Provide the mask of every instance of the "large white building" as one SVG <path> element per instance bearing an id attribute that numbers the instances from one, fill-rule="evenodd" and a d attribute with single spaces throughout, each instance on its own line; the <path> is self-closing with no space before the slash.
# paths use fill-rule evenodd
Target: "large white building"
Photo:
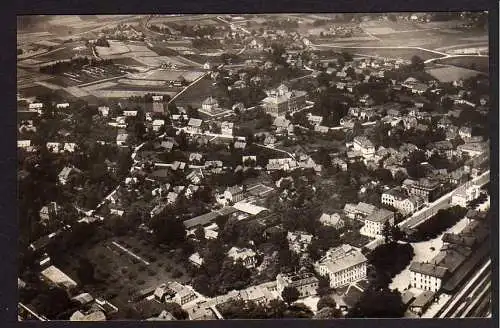
<path id="1" fill-rule="evenodd" d="M 447 268 L 437 265 L 429 263 L 425 263 L 413 262 L 410 266 L 410 287 L 434 292 L 439 290 L 441 288 L 442 282 L 445 277 L 447 273 Z"/>
<path id="2" fill-rule="evenodd" d="M 382 236 L 383 227 L 388 221 L 392 226 L 394 223 L 394 213 L 388 210 L 381 208 L 383 209 L 379 209 L 368 216 L 364 218 L 365 225 L 361 228 L 360 232 L 365 235 L 375 237 Z"/>
<path id="3" fill-rule="evenodd" d="M 462 188 L 458 191 L 452 195 L 451 202 L 452 205 L 458 205 L 462 207 L 467 207 L 467 203 L 479 197 L 480 193 L 480 188 L 477 186 L 473 184 L 470 185 Z"/>
<path id="4" fill-rule="evenodd" d="M 339 247 L 329 250 L 325 256 L 317 262 L 315 264 L 315 268 L 318 274 L 329 277 L 330 281 L 330 287 L 335 288 L 347 285 L 365 278 L 367 269 L 367 258 L 358 250 L 349 245 L 345 244 Z"/>

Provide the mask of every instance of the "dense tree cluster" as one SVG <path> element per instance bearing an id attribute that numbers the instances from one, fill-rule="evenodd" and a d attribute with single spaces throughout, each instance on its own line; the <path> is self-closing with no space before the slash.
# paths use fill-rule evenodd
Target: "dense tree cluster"
<path id="1" fill-rule="evenodd" d="M 377 272 L 377 274 L 390 279 L 400 272 L 410 263 L 414 253 L 413 247 L 407 243 L 403 244 L 395 242 L 389 242 L 377 246 L 368 256 L 369 263 L 374 267 Z"/>
<path id="2" fill-rule="evenodd" d="M 392 291 L 387 288 L 380 289 L 378 288 L 368 288 L 363 294 L 361 298 L 355 306 L 349 310 L 347 317 L 354 318 L 400 318 L 404 316 L 405 311 L 405 307 L 402 301 L 400 291 Z"/>
<path id="3" fill-rule="evenodd" d="M 422 241 L 429 240 L 437 236 L 444 231 L 452 226 L 456 223 L 463 218 L 466 213 L 467 209 L 459 206 L 454 206 L 447 209 L 443 209 L 439 210 L 436 214 L 421 224 L 408 236 L 409 240 L 414 241 Z"/>

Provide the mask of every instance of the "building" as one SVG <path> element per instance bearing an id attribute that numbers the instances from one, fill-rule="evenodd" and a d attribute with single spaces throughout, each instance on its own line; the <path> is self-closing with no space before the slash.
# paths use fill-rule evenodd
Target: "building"
<path id="1" fill-rule="evenodd" d="M 209 97 L 205 99 L 202 103 L 202 111 L 211 114 L 213 114 L 219 111 L 220 111 L 220 109 L 218 101 L 214 98 L 210 96 Z"/>
<path id="2" fill-rule="evenodd" d="M 423 205 L 424 201 L 421 197 L 415 196 L 408 196 L 403 188 L 397 187 L 386 191 L 382 193 L 381 198 L 381 203 L 390 206 L 395 209 L 399 211 L 401 214 L 406 215 L 412 214 L 416 211 Z"/>
<path id="3" fill-rule="evenodd" d="M 66 185 L 69 180 L 74 176 L 77 174 L 81 173 L 82 172 L 78 169 L 73 167 L 64 167 L 59 174 L 58 177 L 59 182 L 63 185 Z"/>
<path id="4" fill-rule="evenodd" d="M 363 202 L 359 202 L 357 205 L 349 203 L 345 204 L 344 211 L 345 213 L 349 218 L 356 219 L 354 218 L 361 219 L 373 213 L 377 210 L 377 207 L 371 204 L 368 204 Z"/>
<path id="5" fill-rule="evenodd" d="M 311 243 L 314 236 L 305 232 L 297 231 L 291 232 L 290 230 L 287 234 L 287 238 L 289 246 L 289 249 L 293 252 L 297 254 L 301 254 L 306 251 L 308 247 Z"/>
<path id="6" fill-rule="evenodd" d="M 360 232 L 365 235 L 372 236 L 382 236 L 383 228 L 386 223 L 389 223 L 390 225 L 394 225 L 394 213 L 388 210 L 381 208 L 383 209 L 379 209 L 366 217 L 364 220 L 365 224 L 362 228 Z"/>
<path id="7" fill-rule="evenodd" d="M 56 106 L 57 109 L 65 109 L 69 108 L 69 103 L 58 103 Z"/>
<path id="8" fill-rule="evenodd" d="M 138 113 L 138 111 L 136 110 L 124 110 L 123 113 L 124 116 L 127 117 L 136 117 Z"/>
<path id="9" fill-rule="evenodd" d="M 337 229 L 340 229 L 344 227 L 345 223 L 337 212 L 330 215 L 325 213 L 323 213 L 319 219 L 320 222 L 324 225 L 333 227 Z"/>
<path id="10" fill-rule="evenodd" d="M 364 136 L 358 136 L 354 138 L 353 143 L 353 147 L 354 151 L 357 151 L 361 153 L 364 158 L 372 158 L 375 153 L 375 147 L 371 141 Z"/>
<path id="11" fill-rule="evenodd" d="M 190 119 L 187 126 L 187 131 L 193 133 L 202 133 L 201 124 L 202 126 L 202 120 L 200 119 L 190 118 Z"/>
<path id="12" fill-rule="evenodd" d="M 60 209 L 59 204 L 58 206 L 56 202 L 52 202 L 44 206 L 43 206 L 39 212 L 40 219 L 42 224 L 46 225 L 49 222 L 56 217 L 57 217 L 59 209 Z"/>
<path id="13" fill-rule="evenodd" d="M 332 161 L 332 166 L 337 168 L 343 171 L 347 171 L 348 166 L 347 162 L 340 158 L 333 158 Z"/>
<path id="14" fill-rule="evenodd" d="M 221 134 L 226 135 L 232 136 L 233 135 L 234 123 L 230 122 L 222 122 L 221 125 Z"/>
<path id="15" fill-rule="evenodd" d="M 453 194 L 451 198 L 451 205 L 458 205 L 462 207 L 467 207 L 467 204 L 471 201 L 479 197 L 480 193 L 480 189 L 478 185 L 470 184 L 472 185 L 462 187 L 462 188 Z"/>
<path id="16" fill-rule="evenodd" d="M 127 141 L 128 137 L 128 134 L 126 133 L 118 133 L 116 139 L 116 144 L 119 146 L 124 146 Z"/>
<path id="17" fill-rule="evenodd" d="M 448 272 L 446 267 L 439 266 L 432 263 L 428 263 L 412 262 L 409 269 L 410 271 L 410 287 L 434 292 L 440 289 L 444 278 L 446 277 Z"/>
<path id="18" fill-rule="evenodd" d="M 67 290 L 77 287 L 77 283 L 68 276 L 63 272 L 56 267 L 52 265 L 42 271 L 41 274 L 44 279 L 53 284 L 63 288 Z"/>
<path id="19" fill-rule="evenodd" d="M 435 298 L 435 293 L 431 291 L 425 291 L 418 295 L 415 299 L 409 306 L 409 310 L 418 315 L 422 315 L 429 307 L 431 305 Z"/>
<path id="20" fill-rule="evenodd" d="M 367 258 L 358 250 L 349 245 L 345 244 L 342 246 L 329 250 L 325 256 L 317 262 L 315 264 L 315 268 L 318 274 L 330 277 L 330 288 L 337 288 L 366 278 L 367 266 Z"/>
<path id="21" fill-rule="evenodd" d="M 469 127 L 461 127 L 458 131 L 458 135 L 463 139 L 471 138 L 472 136 L 472 129 Z"/>
<path id="22" fill-rule="evenodd" d="M 228 251 L 227 256 L 230 258 L 236 263 L 236 262 L 241 260 L 243 265 L 247 268 L 254 268 L 256 265 L 257 260 L 256 257 L 256 253 L 252 250 L 247 248 L 243 248 L 233 247 Z"/>
<path id="23" fill-rule="evenodd" d="M 277 292 L 281 295 L 283 291 L 286 287 L 290 287 L 295 288 L 299 291 L 299 298 L 303 298 L 317 294 L 316 289 L 318 288 L 319 280 L 311 273 L 299 273 L 285 274 L 281 273 L 276 276 L 277 288 Z"/>
<path id="24" fill-rule="evenodd" d="M 106 117 L 109 115 L 109 111 L 110 111 L 109 107 L 105 106 L 100 106 L 99 108 L 98 106 L 98 111 L 101 116 Z"/>
<path id="25" fill-rule="evenodd" d="M 438 197 L 440 190 L 440 183 L 435 180 L 426 178 L 422 178 L 417 181 L 410 180 L 408 187 L 407 185 L 409 195 L 413 195 L 422 197 L 425 201 L 430 202 L 434 200 Z"/>
<path id="26" fill-rule="evenodd" d="M 173 294 L 172 301 L 182 306 L 198 298 L 195 292 L 191 289 L 177 282 L 168 282 L 167 285 L 168 291 L 170 295 Z"/>
<path id="27" fill-rule="evenodd" d="M 315 126 L 319 126 L 321 123 L 323 119 L 323 117 L 322 116 L 312 115 L 310 112 L 307 116 L 307 119 L 311 125 Z"/>
<path id="28" fill-rule="evenodd" d="M 462 155 L 466 154 L 471 157 L 476 157 L 484 154 L 488 151 L 488 147 L 486 143 L 482 142 L 470 142 L 465 144 L 457 146 L 457 151 Z"/>
<path id="29" fill-rule="evenodd" d="M 238 202 L 244 199 L 245 195 L 243 187 L 236 185 L 235 186 L 229 187 L 224 191 L 224 197 L 226 201 L 230 201 L 234 203 Z"/>
<path id="30" fill-rule="evenodd" d="M 286 85 L 282 84 L 277 89 L 266 92 L 268 96 L 262 100 L 262 104 L 266 112 L 274 116 L 283 116 L 287 113 L 292 113 L 303 108 L 305 104 L 307 93 L 304 91 L 290 91 Z"/>
<path id="31" fill-rule="evenodd" d="M 157 119 L 152 122 L 153 131 L 157 132 L 158 131 L 165 125 L 165 121 L 163 120 Z"/>

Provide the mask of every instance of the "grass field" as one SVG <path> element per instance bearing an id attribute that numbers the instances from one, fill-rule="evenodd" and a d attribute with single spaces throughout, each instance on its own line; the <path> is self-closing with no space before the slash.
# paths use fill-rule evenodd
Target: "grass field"
<path id="1" fill-rule="evenodd" d="M 212 95 L 212 89 L 213 89 L 212 85 L 213 81 L 208 77 L 202 79 L 177 98 L 175 100 L 176 105 L 185 106 L 190 105 L 196 108 L 200 107 L 203 100 Z"/>
<path id="2" fill-rule="evenodd" d="M 325 50 L 332 50 L 340 52 L 346 51 L 346 52 L 357 55 L 357 54 L 362 55 L 377 56 L 391 58 L 401 58 L 406 60 L 410 60 L 415 54 L 424 60 L 438 57 L 439 55 L 428 51 L 417 49 L 406 49 L 390 48 L 386 49 L 382 48 L 368 48 L 346 47 L 339 46 L 335 47 L 327 47 L 323 46 L 318 48 Z"/>
<path id="3" fill-rule="evenodd" d="M 460 79 L 466 79 L 477 75 L 481 73 L 477 71 L 455 66 L 447 66 L 443 67 L 430 68 L 426 70 L 426 71 L 437 79 L 442 82 L 451 82 L 456 81 Z"/>
<path id="4" fill-rule="evenodd" d="M 455 66 L 478 71 L 487 74 L 489 73 L 489 57 L 465 56 L 460 56 L 462 57 L 447 58 L 440 60 L 436 61 L 436 63 L 444 64 L 449 65 L 453 65 Z"/>

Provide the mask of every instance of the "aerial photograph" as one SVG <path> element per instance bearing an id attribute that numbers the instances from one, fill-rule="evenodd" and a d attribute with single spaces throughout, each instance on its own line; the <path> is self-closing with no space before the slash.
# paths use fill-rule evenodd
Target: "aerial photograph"
<path id="1" fill-rule="evenodd" d="M 154 15 L 47 15 L 17 16 L 17 105 L 18 265 L 18 321 L 154 321 L 251 319 L 454 318 L 491 317 L 492 276 L 490 227 L 490 102 L 488 12 L 398 12 L 394 13 L 326 13 Z"/>

